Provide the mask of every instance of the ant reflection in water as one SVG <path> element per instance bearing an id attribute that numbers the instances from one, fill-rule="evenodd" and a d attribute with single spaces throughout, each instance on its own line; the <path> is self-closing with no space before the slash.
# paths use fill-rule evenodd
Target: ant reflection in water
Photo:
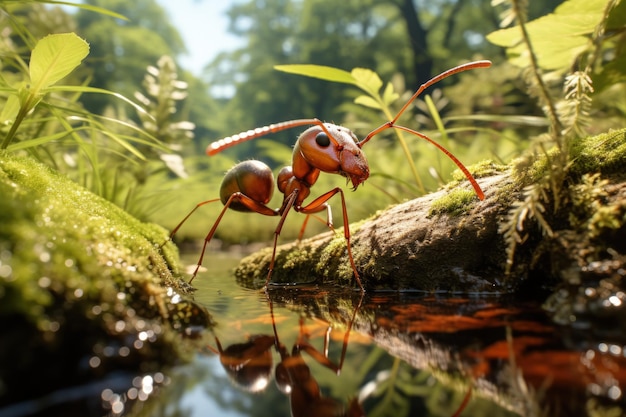
<path id="1" fill-rule="evenodd" d="M 222 365 L 235 385 L 244 390 L 251 392 L 259 392 L 265 389 L 270 381 L 273 362 L 271 349 L 272 345 L 281 358 L 275 369 L 275 382 L 280 391 L 289 397 L 292 417 L 316 416 L 321 417 L 357 417 L 366 416 L 357 398 L 350 399 L 347 406 L 337 400 L 323 396 L 319 386 L 302 356 L 302 352 L 306 352 L 313 359 L 336 374 L 340 373 L 346 353 L 350 331 L 357 312 L 361 305 L 363 296 L 355 309 L 344 336 L 340 360 L 337 365 L 328 358 L 328 350 L 331 326 L 329 325 L 325 335 L 323 353 L 311 345 L 304 324 L 304 318 L 300 319 L 299 333 L 291 351 L 280 341 L 273 310 L 273 302 L 269 300 L 273 331 L 273 335 L 252 335 L 247 342 L 230 345 L 225 350 L 216 336 L 217 350 L 207 347 L 212 351 L 218 354 Z"/>

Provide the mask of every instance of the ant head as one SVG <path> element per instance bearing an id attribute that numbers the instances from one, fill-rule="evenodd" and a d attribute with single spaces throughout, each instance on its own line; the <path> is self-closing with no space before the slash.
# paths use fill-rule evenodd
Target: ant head
<path id="1" fill-rule="evenodd" d="M 297 155 L 301 156 L 308 164 L 324 172 L 339 174 L 349 179 L 355 189 L 369 177 L 369 166 L 366 158 L 359 145 L 356 135 L 347 128 L 328 123 L 311 126 L 299 136 L 294 151 L 294 166 Z"/>

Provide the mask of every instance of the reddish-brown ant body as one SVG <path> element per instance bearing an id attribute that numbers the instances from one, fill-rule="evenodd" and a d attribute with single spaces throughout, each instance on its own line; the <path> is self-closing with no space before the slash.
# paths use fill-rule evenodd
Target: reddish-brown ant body
<path id="1" fill-rule="evenodd" d="M 259 393 L 267 388 L 273 377 L 276 387 L 288 397 L 292 417 L 303 417 L 307 416 L 330 417 L 340 416 L 351 417 L 365 417 L 364 403 L 371 393 L 360 392 L 345 403 L 340 400 L 324 394 L 312 369 L 306 362 L 303 352 L 320 365 L 339 376 L 343 367 L 353 326 L 363 303 L 365 294 L 361 291 L 361 296 L 353 311 L 349 321 L 346 321 L 341 352 L 338 360 L 334 361 L 329 358 L 330 339 L 333 325 L 326 323 L 322 350 L 313 346 L 310 333 L 305 325 L 305 317 L 301 316 L 299 322 L 299 332 L 290 350 L 280 339 L 272 299 L 267 294 L 273 334 L 256 334 L 248 336 L 245 341 L 228 345 L 224 348 L 216 335 L 215 337 L 216 349 L 207 344 L 206 349 L 218 355 L 220 362 L 234 386 L 246 392 Z M 472 393 L 471 385 L 452 417 L 459 417 L 470 401 Z M 276 363 L 271 351 L 272 346 L 280 358 Z"/>
<path id="2" fill-rule="evenodd" d="M 321 365 L 339 375 L 346 356 L 351 329 L 362 302 L 364 293 L 361 297 L 353 312 L 344 334 L 340 359 L 336 364 L 328 356 L 332 326 L 328 324 L 325 332 L 323 349 L 319 350 L 312 345 L 305 323 L 304 317 L 300 317 L 298 336 L 291 349 L 281 342 L 274 314 L 273 301 L 268 297 L 273 335 L 261 334 L 250 336 L 245 342 L 233 344 L 223 348 L 219 338 L 215 337 L 217 349 L 207 345 L 207 349 L 219 355 L 221 364 L 236 387 L 249 392 L 260 392 L 266 389 L 271 379 L 274 360 L 271 351 L 272 346 L 279 355 L 280 359 L 273 370 L 275 384 L 282 393 L 289 397 L 292 417 L 316 416 L 323 417 L 343 416 L 350 417 L 364 417 L 363 408 L 356 397 L 351 399 L 345 404 L 338 400 L 324 395 L 316 378 L 303 356 L 304 352 Z"/>
<path id="3" fill-rule="evenodd" d="M 274 234 L 273 252 L 265 284 L 265 289 L 270 282 L 274 265 L 277 241 L 288 213 L 291 209 L 309 215 L 326 211 L 328 227 L 332 227 L 332 213 L 327 201 L 338 193 L 341 198 L 344 233 L 349 261 L 358 285 L 364 291 L 354 260 L 351 249 L 349 224 L 344 193 L 340 187 L 328 191 L 307 204 L 304 203 L 321 172 L 343 175 L 350 181 L 354 190 L 369 177 L 369 168 L 362 146 L 381 131 L 391 128 L 406 131 L 430 142 L 443 152 L 460 168 L 472 185 L 479 199 L 484 199 L 483 191 L 465 166 L 453 155 L 439 144 L 420 132 L 395 124 L 409 106 L 425 89 L 451 75 L 471 69 L 489 67 L 491 61 L 476 61 L 457 66 L 434 77 L 422 85 L 404 105 L 394 118 L 373 130 L 361 142 L 350 129 L 314 119 L 298 119 L 271 125 L 240 133 L 214 142 L 207 149 L 207 155 L 213 155 L 239 143 L 280 131 L 302 126 L 311 126 L 300 135 L 294 147 L 291 165 L 281 169 L 277 179 L 278 190 L 284 195 L 282 206 L 274 210 L 267 206 L 273 193 L 274 179 L 270 168 L 259 161 L 244 161 L 234 166 L 225 176 L 220 189 L 220 200 L 225 205 L 206 237 L 197 265 L 190 282 L 195 278 L 202 263 L 205 251 L 227 209 L 257 213 L 268 216 L 281 216 Z M 170 239 L 195 210 L 203 205 L 218 200 L 214 199 L 199 203 L 171 232 Z"/>

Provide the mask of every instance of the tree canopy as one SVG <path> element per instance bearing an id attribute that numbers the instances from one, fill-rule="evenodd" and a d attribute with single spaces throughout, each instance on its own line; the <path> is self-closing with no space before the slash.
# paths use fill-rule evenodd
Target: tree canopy
<path id="1" fill-rule="evenodd" d="M 457 64 L 481 56 L 487 56 L 491 59 L 504 59 L 502 52 L 487 42 L 484 35 L 498 28 L 498 13 L 487 0 L 458 1 L 440 0 L 427 2 L 412 0 L 376 0 L 358 1 L 306 0 L 300 1 L 268 0 L 263 2 L 251 1 L 235 4 L 228 12 L 231 32 L 247 40 L 244 46 L 237 50 L 223 53 L 206 66 L 205 76 L 209 85 L 234 86 L 234 95 L 226 101 L 226 111 L 217 128 L 225 135 L 283 120 L 306 117 L 314 117 L 341 122 L 346 112 L 345 99 L 356 92 L 315 80 L 308 80 L 275 72 L 271 69 L 278 64 L 309 64 L 326 65 L 348 70 L 357 67 L 373 68 L 384 80 L 401 73 L 408 89 L 413 89 L 433 75 Z M 547 2 L 534 2 L 530 15 L 539 15 L 550 11 L 559 0 Z M 283 135 L 285 142 L 292 136 Z M 240 152 L 251 152 L 244 147 Z"/>
<path id="2" fill-rule="evenodd" d="M 92 85 L 113 90 L 130 98 L 141 84 L 146 68 L 150 65 L 154 65 L 161 56 L 168 55 L 175 57 L 186 51 L 182 38 L 178 30 L 170 22 L 162 7 L 154 0 L 140 0 L 129 2 L 122 0 L 85 0 L 86 4 L 101 7 L 118 13 L 126 18 L 126 20 L 113 18 L 84 9 L 79 9 L 75 16 L 79 34 L 89 41 L 92 47 L 88 64 L 93 74 Z M 87 104 L 90 110 L 100 112 L 108 102 L 107 98 L 96 97 Z"/>

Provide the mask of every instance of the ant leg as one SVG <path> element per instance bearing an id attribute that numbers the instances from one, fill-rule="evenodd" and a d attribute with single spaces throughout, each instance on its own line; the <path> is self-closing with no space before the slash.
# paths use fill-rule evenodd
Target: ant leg
<path id="1" fill-rule="evenodd" d="M 364 296 L 364 292 L 361 292 L 359 301 L 353 312 L 344 334 L 341 356 L 338 364 L 336 364 L 328 358 L 328 348 L 331 326 L 328 327 L 325 337 L 324 344 L 324 353 L 320 352 L 311 345 L 308 340 L 308 335 L 304 329 L 303 320 L 300 321 L 300 330 L 297 342 L 297 348 L 305 351 L 320 364 L 334 371 L 338 375 L 340 374 L 345 358 L 346 354 L 351 330 L 357 314 L 361 307 Z"/>
<path id="2" fill-rule="evenodd" d="M 326 215 L 327 220 L 325 221 L 320 217 L 312 213 L 307 213 L 304 221 L 299 233 L 297 240 L 301 241 L 304 235 L 305 230 L 309 221 L 311 217 L 328 227 L 330 231 L 335 231 L 333 224 L 332 210 L 330 205 L 324 205 L 327 212 L 327 217 Z M 323 211 L 324 207 L 321 207 L 319 211 Z"/>
<path id="3" fill-rule="evenodd" d="M 250 211 L 269 216 L 275 216 L 279 215 L 278 211 L 272 209 L 254 200 L 240 192 L 236 192 L 230 196 L 206 237 L 205 237 L 204 242 L 200 256 L 195 269 L 189 282 L 190 283 L 194 280 L 201 266 L 206 249 L 214 234 L 226 211 L 230 206 L 235 201 L 247 207 Z"/>
<path id="4" fill-rule="evenodd" d="M 280 220 L 274 233 L 274 240 L 273 247 L 272 256 L 268 272 L 264 286 L 265 291 L 267 291 L 267 287 L 271 279 L 275 262 L 276 249 L 277 245 L 277 241 L 289 211 L 292 207 L 295 201 L 298 194 L 298 189 L 295 189 L 290 195 L 286 197 L 284 202 L 279 212 L 282 213 Z"/>
<path id="5" fill-rule="evenodd" d="M 163 247 L 167 242 L 172 240 L 174 236 L 180 228 L 197 209 L 202 206 L 216 201 L 219 201 L 219 199 L 211 199 L 197 204 L 182 220 L 171 232 L 168 238 L 160 247 Z"/>
<path id="6" fill-rule="evenodd" d="M 305 217 L 305 220 L 304 220 L 297 238 L 297 240 L 299 243 L 302 239 L 309 220 L 311 216 L 312 215 L 307 214 Z"/>
<path id="7" fill-rule="evenodd" d="M 453 415 L 452 417 L 459 417 L 462 412 L 466 407 L 471 397 L 472 391 L 472 387 L 471 384 L 461 404 L 457 410 Z"/>
<path id="8" fill-rule="evenodd" d="M 339 372 L 343 365 L 347 349 L 350 333 L 357 314 L 360 309 L 363 302 L 364 296 L 364 292 L 361 292 L 360 298 L 358 303 L 356 307 L 353 312 L 353 314 L 345 332 L 343 342 L 342 351 L 339 364 Z"/>
<path id="9" fill-rule="evenodd" d="M 320 207 L 323 207 L 328 200 L 338 193 L 340 194 L 342 207 L 344 235 L 346 242 L 347 250 L 350 263 L 356 280 L 362 292 L 366 291 L 365 290 L 361 282 L 354 260 L 351 248 L 351 236 L 349 226 L 349 222 L 345 200 L 344 194 L 341 188 L 338 187 L 332 190 L 331 190 L 320 196 L 304 207 L 297 208 L 296 210 L 305 214 L 320 212 Z"/>

